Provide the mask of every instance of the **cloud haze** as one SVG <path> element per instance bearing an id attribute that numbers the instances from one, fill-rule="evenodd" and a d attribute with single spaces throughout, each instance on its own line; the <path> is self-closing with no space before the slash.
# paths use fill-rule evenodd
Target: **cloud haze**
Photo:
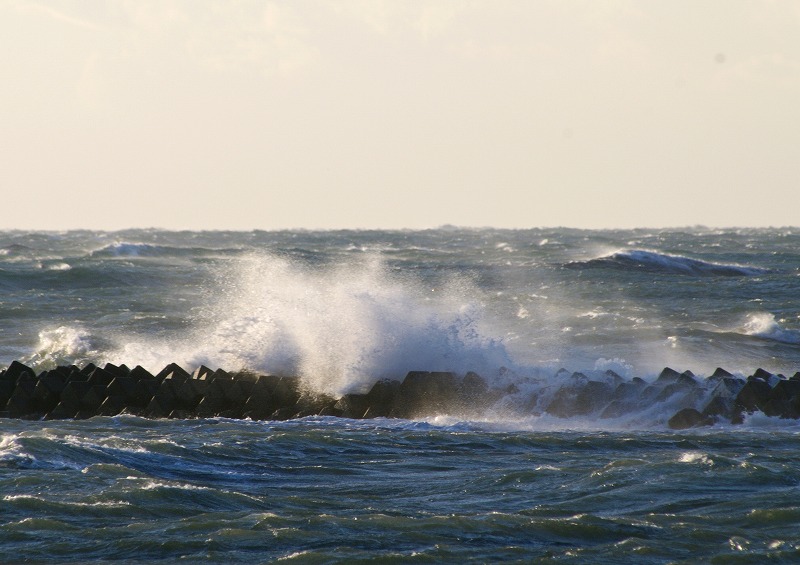
<path id="1" fill-rule="evenodd" d="M 555 226 L 610 227 L 705 225 L 724 226 L 798 225 L 800 192 L 800 7 L 795 1 L 535 1 L 371 1 L 223 2 L 164 0 L 46 1 L 0 0 L 1 132 L 0 186 L 6 203 L 0 229 L 161 227 L 174 229 L 385 228 L 420 228 L 446 224 L 509 227 Z"/>

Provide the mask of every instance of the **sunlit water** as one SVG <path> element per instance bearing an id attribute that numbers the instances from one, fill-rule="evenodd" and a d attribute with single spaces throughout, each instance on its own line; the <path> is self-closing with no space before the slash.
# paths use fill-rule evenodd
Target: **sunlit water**
<path id="1" fill-rule="evenodd" d="M 0 433 L 0 561 L 229 562 L 358 562 L 527 561 L 591 563 L 795 562 L 800 559 L 800 425 L 753 414 L 744 423 L 679 433 L 666 430 L 667 409 L 610 420 L 536 416 L 515 410 L 511 394 L 479 421 L 464 422 L 446 414 L 425 421 L 316 418 L 279 423 L 217 420 L 145 420 L 127 416 L 56 422 L 2 421 Z M 800 233 L 789 230 L 681 231 L 463 230 L 445 228 L 421 232 L 4 232 L 0 236 L 0 366 L 18 358 L 40 370 L 64 363 L 112 362 L 158 370 L 169 362 L 297 375 L 311 388 L 332 394 L 364 390 L 381 377 L 401 378 L 409 370 L 477 371 L 496 386 L 546 387 L 559 367 L 589 373 L 612 369 L 625 377 L 653 378 L 665 365 L 707 376 L 718 366 L 746 377 L 758 367 L 789 376 L 800 369 Z"/>

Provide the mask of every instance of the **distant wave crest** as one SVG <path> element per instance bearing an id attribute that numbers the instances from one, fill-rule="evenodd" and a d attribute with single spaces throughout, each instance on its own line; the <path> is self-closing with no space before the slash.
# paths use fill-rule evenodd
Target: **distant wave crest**
<path id="1" fill-rule="evenodd" d="M 755 276 L 766 273 L 768 269 L 732 264 L 724 264 L 700 260 L 682 256 L 637 249 L 615 252 L 595 259 L 566 263 L 567 268 L 608 268 L 677 274 L 683 274 L 699 276 Z"/>
<path id="2" fill-rule="evenodd" d="M 99 250 L 94 252 L 93 255 L 120 257 L 158 256 L 163 254 L 164 248 L 154 245 L 142 243 L 116 242 L 106 246 Z"/>
<path id="3" fill-rule="evenodd" d="M 91 256 L 95 257 L 126 258 L 149 258 L 172 257 L 192 257 L 213 255 L 219 253 L 219 250 L 203 248 L 189 247 L 181 247 L 143 243 L 126 242 L 115 242 L 92 252 Z"/>

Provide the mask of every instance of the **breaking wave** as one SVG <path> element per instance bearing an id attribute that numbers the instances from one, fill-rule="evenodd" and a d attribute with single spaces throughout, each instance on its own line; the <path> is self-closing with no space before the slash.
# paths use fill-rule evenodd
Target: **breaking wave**
<path id="1" fill-rule="evenodd" d="M 220 280 L 220 288 L 209 292 L 204 313 L 192 321 L 193 329 L 185 339 L 156 342 L 129 336 L 118 339 L 122 344 L 111 359 L 156 368 L 174 361 L 189 367 L 204 365 L 300 376 L 312 389 L 335 395 L 365 389 L 380 378 L 400 378 L 412 370 L 496 373 L 499 367 L 513 365 L 503 342 L 494 337 L 477 291 L 465 280 L 456 278 L 443 287 L 431 288 L 418 279 L 390 272 L 377 257 L 353 263 L 325 267 L 313 266 L 271 255 L 254 255 L 233 263 Z"/>
<path id="2" fill-rule="evenodd" d="M 622 270 L 636 270 L 674 274 L 682 274 L 698 276 L 755 276 L 767 273 L 768 269 L 732 264 L 724 264 L 694 259 L 688 257 L 638 249 L 615 252 L 601 257 L 584 261 L 567 262 L 566 267 L 579 269 L 588 268 L 610 268 Z"/>
<path id="3" fill-rule="evenodd" d="M 59 365 L 79 364 L 91 361 L 97 360 L 99 353 L 97 344 L 90 333 L 83 328 L 70 326 L 59 326 L 55 328 L 45 329 L 39 332 L 37 344 L 33 353 L 23 358 L 23 362 L 28 363 L 36 367 L 53 367 Z"/>
<path id="4" fill-rule="evenodd" d="M 788 330 L 781 326 L 773 314 L 766 312 L 750 314 L 742 329 L 742 333 L 751 336 L 774 341 L 787 344 L 800 344 L 800 332 L 796 331 Z"/>

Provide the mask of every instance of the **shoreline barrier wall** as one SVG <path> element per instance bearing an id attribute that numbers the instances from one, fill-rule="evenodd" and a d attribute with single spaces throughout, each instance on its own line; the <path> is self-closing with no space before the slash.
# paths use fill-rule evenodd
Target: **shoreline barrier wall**
<path id="1" fill-rule="evenodd" d="M 472 371 L 463 376 L 447 372 L 412 371 L 402 380 L 379 380 L 367 393 L 352 393 L 336 398 L 304 390 L 300 378 L 239 372 L 231 373 L 202 366 L 190 373 L 173 362 L 155 375 L 139 366 L 112 365 L 61 366 L 38 373 L 16 360 L 0 373 L 0 417 L 36 420 L 79 419 L 127 414 L 150 418 L 224 418 L 260 420 L 284 420 L 309 416 L 332 416 L 356 419 L 375 418 L 414 418 L 445 414 L 465 418 L 480 418 L 489 411 L 501 409 L 520 416 L 547 414 L 561 419 L 579 416 L 603 419 L 616 418 L 659 405 L 673 414 L 666 423 L 674 430 L 711 425 L 721 421 L 741 423 L 746 415 L 759 411 L 774 417 L 800 419 L 800 372 L 789 378 L 759 369 L 746 378 L 737 377 L 720 368 L 704 380 L 687 371 L 681 373 L 666 367 L 652 384 L 638 377 L 627 381 L 612 371 L 593 379 L 581 373 L 558 372 L 552 380 L 524 392 L 514 384 L 492 389 L 486 380 Z"/>

